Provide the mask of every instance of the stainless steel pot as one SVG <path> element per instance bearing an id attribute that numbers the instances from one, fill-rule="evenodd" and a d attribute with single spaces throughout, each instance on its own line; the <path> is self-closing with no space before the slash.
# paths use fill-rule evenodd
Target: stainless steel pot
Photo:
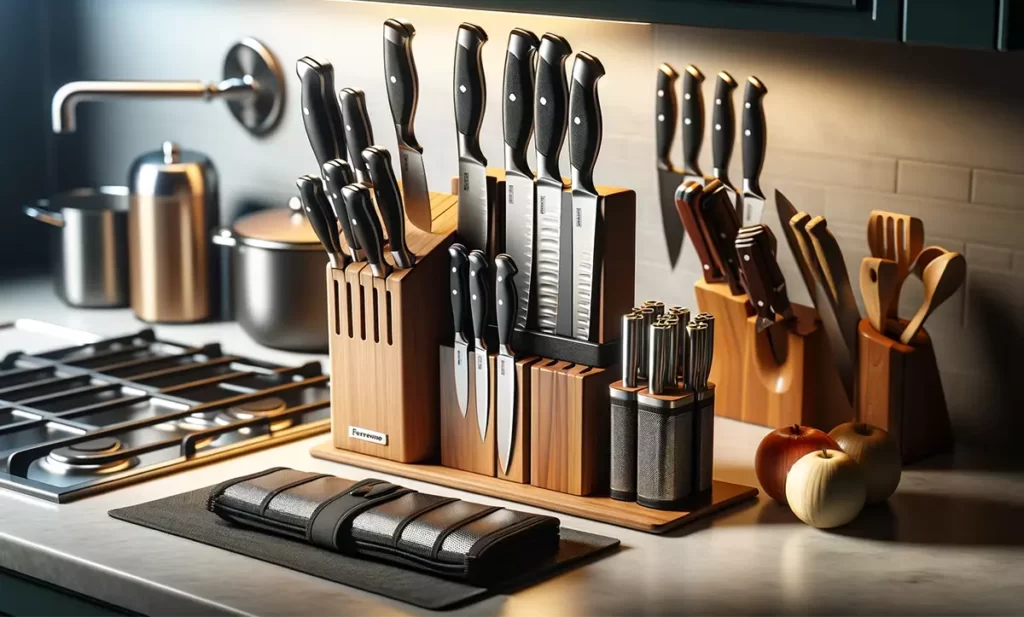
<path id="1" fill-rule="evenodd" d="M 296 199 L 289 202 L 289 209 L 270 209 L 247 215 L 235 223 L 232 229 L 222 229 L 213 235 L 213 243 L 233 248 L 232 274 L 233 304 L 235 308 L 235 317 L 246 333 L 259 343 L 274 348 L 305 352 L 326 352 L 328 347 L 328 324 L 326 278 L 325 272 L 328 258 Z"/>
<path id="2" fill-rule="evenodd" d="M 96 308 L 124 307 L 129 302 L 129 267 L 127 233 L 127 220 L 129 208 L 128 188 L 109 186 L 108 187 L 75 189 L 24 207 L 24 212 L 31 217 L 59 228 L 52 245 L 53 276 L 57 294 L 65 302 L 73 307 Z"/>

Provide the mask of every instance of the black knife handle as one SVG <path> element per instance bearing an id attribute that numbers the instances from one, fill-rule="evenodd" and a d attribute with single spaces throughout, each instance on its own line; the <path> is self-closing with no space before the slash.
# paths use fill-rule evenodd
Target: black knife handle
<path id="1" fill-rule="evenodd" d="M 422 153 L 422 148 L 416 139 L 414 131 L 414 121 L 418 100 L 418 76 L 411 45 L 416 31 L 410 22 L 400 19 L 387 19 L 384 24 L 384 63 L 386 84 L 390 107 L 399 143 Z"/>
<path id="2" fill-rule="evenodd" d="M 451 302 L 455 333 L 466 341 L 466 318 L 468 310 L 469 276 L 469 259 L 465 245 L 454 243 L 449 247 L 450 263 L 450 282 Z"/>
<path id="3" fill-rule="evenodd" d="M 367 169 L 361 153 L 373 143 L 373 135 L 367 112 L 364 93 L 361 89 L 344 88 L 338 95 L 341 105 L 348 152 L 348 159 L 356 173 L 358 179 L 364 182 Z"/>
<path id="4" fill-rule="evenodd" d="M 722 71 L 718 74 L 715 92 L 715 103 L 712 120 L 713 125 L 712 142 L 713 176 L 721 180 L 727 185 L 732 186 L 728 178 L 728 167 L 733 151 L 735 136 L 735 114 L 732 97 L 737 84 L 727 72 Z"/>
<path id="5" fill-rule="evenodd" d="M 301 203 L 312 228 L 329 254 L 335 255 L 341 252 L 337 237 L 338 222 L 325 197 L 321 182 L 318 178 L 310 175 L 305 175 L 298 178 L 296 182 Z"/>
<path id="6" fill-rule="evenodd" d="M 384 258 L 383 239 L 383 233 L 371 199 L 369 188 L 362 184 L 355 183 L 344 187 L 342 193 L 351 222 L 352 231 L 365 251 L 374 277 L 385 279 L 390 272 L 390 267 Z"/>
<path id="7" fill-rule="evenodd" d="M 503 102 L 503 124 L 504 140 L 511 160 L 507 161 L 505 167 L 527 174 L 529 169 L 526 159 L 527 146 L 533 131 L 533 111 L 532 96 L 534 87 L 534 56 L 540 41 L 534 33 L 520 28 L 515 28 L 510 33 L 506 58 L 504 77 Z"/>
<path id="8" fill-rule="evenodd" d="M 754 236 L 755 247 L 760 253 L 766 272 L 769 297 L 774 311 L 787 319 L 792 318 L 793 314 L 787 291 L 785 278 L 778 264 L 775 254 L 776 239 L 771 229 L 764 225 L 761 233 Z"/>
<path id="9" fill-rule="evenodd" d="M 740 228 L 735 211 L 731 204 L 727 194 L 725 185 L 719 182 L 705 187 L 701 202 L 701 213 L 709 238 L 715 248 L 724 275 L 733 295 L 745 293 L 740 281 L 740 271 L 734 243 Z"/>
<path id="10" fill-rule="evenodd" d="M 565 137 L 568 119 L 568 88 L 565 71 L 565 62 L 572 51 L 567 41 L 559 35 L 547 33 L 542 37 L 538 52 L 534 106 L 538 177 L 561 182 L 562 178 L 559 170 L 559 158 Z"/>
<path id="11" fill-rule="evenodd" d="M 757 77 L 750 76 L 747 81 L 744 94 L 744 108 L 742 114 L 743 145 L 742 152 L 744 190 L 749 190 L 758 195 L 763 195 L 759 182 L 761 172 L 765 157 L 766 145 L 766 124 L 763 106 L 763 98 L 767 93 L 767 89 Z"/>
<path id="12" fill-rule="evenodd" d="M 349 163 L 342 159 L 334 159 L 324 164 L 322 171 L 329 187 L 334 193 L 331 202 L 334 206 L 337 219 L 341 222 L 342 233 L 349 248 L 356 250 L 361 248 L 357 239 L 351 231 L 351 219 L 344 199 L 341 194 L 341 189 L 355 182 L 355 178 Z"/>
<path id="13" fill-rule="evenodd" d="M 405 239 L 405 224 L 404 207 L 395 176 L 389 151 L 381 147 L 372 146 L 363 151 L 362 155 L 367 165 L 370 177 L 372 181 L 380 214 L 387 232 L 391 253 L 398 269 L 410 269 L 415 263 L 415 258 L 407 247 Z"/>
<path id="14" fill-rule="evenodd" d="M 333 92 L 325 91 L 321 70 L 324 65 L 331 66 L 327 62 L 306 56 L 296 61 L 296 72 L 300 81 L 300 94 L 303 122 L 308 139 L 316 159 L 318 168 L 328 161 L 344 154 L 338 151 L 336 131 L 340 131 L 342 127 L 333 127 L 326 102 L 328 98 L 333 96 Z"/>
<path id="15" fill-rule="evenodd" d="M 570 90 L 570 132 L 569 137 L 570 165 L 573 169 L 573 189 L 581 189 L 596 195 L 596 189 L 593 184 L 593 171 L 602 142 L 602 117 L 597 85 L 605 70 L 600 60 L 585 52 L 579 52 L 576 57 L 573 68 Z"/>
<path id="16" fill-rule="evenodd" d="M 487 295 L 489 271 L 486 255 L 479 249 L 472 251 L 469 255 L 469 279 L 470 301 L 474 338 L 478 340 L 484 340 L 484 336 L 488 310 L 488 302 Z"/>
<path id="17" fill-rule="evenodd" d="M 482 62 L 482 49 L 488 38 L 483 29 L 473 24 L 463 23 L 459 27 L 455 52 L 454 83 L 454 101 L 457 131 L 466 137 L 471 149 L 475 143 L 478 150 L 479 133 L 484 114 L 486 101 L 486 90 L 485 77 Z"/>
<path id="18" fill-rule="evenodd" d="M 684 71 L 682 86 L 683 97 L 682 104 L 682 144 L 684 172 L 695 176 L 703 176 L 698 161 L 703 142 L 705 117 L 702 84 L 705 78 L 703 74 L 693 65 L 688 65 Z"/>
<path id="19" fill-rule="evenodd" d="M 672 169 L 671 151 L 676 131 L 676 117 L 678 104 L 675 89 L 679 74 L 668 63 L 664 63 L 659 66 L 656 84 L 656 107 L 655 112 L 656 122 L 655 126 L 657 163 L 658 169 L 667 170 Z"/>
<path id="20" fill-rule="evenodd" d="M 499 344 L 509 355 L 513 355 L 510 344 L 517 316 L 518 302 L 518 295 L 514 276 L 519 273 L 514 260 L 510 255 L 502 253 L 495 258 L 496 278 L 496 305 L 498 340 Z"/>
<path id="21" fill-rule="evenodd" d="M 701 262 L 703 275 L 706 282 L 711 283 L 723 282 L 724 278 L 719 264 L 715 257 L 717 255 L 700 216 L 700 203 L 702 198 L 703 188 L 700 184 L 690 181 L 678 187 L 675 195 L 676 209 L 690 238 Z"/>

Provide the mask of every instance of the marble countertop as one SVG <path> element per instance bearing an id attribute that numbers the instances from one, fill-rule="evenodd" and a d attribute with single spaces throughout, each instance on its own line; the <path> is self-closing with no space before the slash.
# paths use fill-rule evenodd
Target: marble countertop
<path id="1" fill-rule="evenodd" d="M 899 489 L 887 505 L 871 508 L 848 527 L 825 532 L 803 525 L 786 509 L 763 497 L 660 537 L 560 514 L 566 526 L 622 539 L 620 552 L 509 596 L 497 596 L 460 609 L 455 614 L 549 615 L 690 614 L 1024 614 L 1024 475 L 1007 471 L 988 471 L 951 464 L 952 459 L 928 462 L 905 471 Z M 0 488 L 0 566 L 145 614 L 410 614 L 422 610 L 273 565 L 109 518 L 106 511 L 167 496 L 278 464 L 359 479 L 372 472 L 312 458 L 307 452 L 326 435 L 260 451 L 59 506 Z M 45 278 L 0 283 L 0 323 L 25 316 L 104 335 L 122 334 L 146 327 L 126 310 L 73 310 L 59 303 Z M 715 476 L 719 479 L 757 486 L 752 467 L 754 449 L 767 429 L 718 419 L 715 438 Z M 226 350 L 288 364 L 326 357 L 277 352 L 255 345 L 234 323 L 155 327 L 159 337 L 192 344 L 220 341 Z M 503 501 L 403 479 L 399 482 L 423 490 L 497 505 Z M 0 329 L 0 350 L 8 351 L 16 340 Z M 515 504 L 516 509 L 543 511 Z"/>

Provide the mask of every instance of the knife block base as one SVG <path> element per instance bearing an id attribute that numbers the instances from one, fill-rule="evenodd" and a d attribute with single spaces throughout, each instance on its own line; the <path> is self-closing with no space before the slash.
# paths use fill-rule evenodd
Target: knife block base
<path id="1" fill-rule="evenodd" d="M 908 346 L 881 335 L 864 318 L 858 326 L 858 341 L 859 365 L 857 389 L 858 420 L 887 430 L 900 444 L 904 463 L 910 463 L 951 449 L 953 444 L 952 430 L 940 375 L 930 337 L 922 328 Z"/>

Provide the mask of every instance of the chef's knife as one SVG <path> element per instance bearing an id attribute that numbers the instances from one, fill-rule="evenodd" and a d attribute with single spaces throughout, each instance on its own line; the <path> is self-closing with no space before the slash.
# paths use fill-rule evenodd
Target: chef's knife
<path id="1" fill-rule="evenodd" d="M 485 340 L 485 334 L 488 311 L 488 284 L 489 276 L 487 258 L 483 251 L 475 249 L 469 254 L 469 275 L 470 302 L 474 340 L 474 345 L 476 408 L 477 423 L 481 440 L 485 441 L 490 411 L 490 390 L 488 350 Z"/>
<path id="2" fill-rule="evenodd" d="M 459 28 L 455 53 L 454 82 L 454 102 L 458 140 L 459 165 L 458 216 L 458 235 L 469 249 L 488 251 L 490 247 L 491 213 L 487 190 L 486 159 L 480 148 L 479 135 L 485 108 L 485 80 L 482 62 L 482 46 L 487 40 L 487 35 L 480 27 L 464 22 Z"/>
<path id="3" fill-rule="evenodd" d="M 702 84 L 705 78 L 703 74 L 694 65 L 688 65 L 683 73 L 682 92 L 683 96 L 682 105 L 682 141 L 684 181 L 693 181 L 702 185 L 706 182 L 698 161 L 703 144 L 705 115 L 702 91 Z"/>
<path id="4" fill-rule="evenodd" d="M 406 246 L 405 231 L 405 216 L 404 207 L 393 168 L 389 151 L 382 147 L 372 146 L 363 151 L 362 156 L 366 164 L 373 187 L 381 217 L 387 232 L 389 247 L 396 269 L 410 269 L 415 263 L 415 257 Z"/>
<path id="5" fill-rule="evenodd" d="M 499 463 L 504 473 L 508 473 L 515 431 L 516 401 L 516 376 L 515 353 L 511 343 L 519 305 L 515 277 L 518 272 L 514 259 L 505 253 L 495 257 L 496 278 L 497 326 L 499 347 L 496 363 L 496 431 Z"/>
<path id="6" fill-rule="evenodd" d="M 320 240 L 328 254 L 330 263 L 333 268 L 343 268 L 345 264 L 345 258 L 341 251 L 337 236 L 338 222 L 325 196 L 320 180 L 310 175 L 306 175 L 297 179 L 296 184 L 299 190 L 299 196 L 308 220 L 317 236 Z"/>
<path id="7" fill-rule="evenodd" d="M 739 206 L 737 192 L 729 178 L 729 166 L 734 147 L 735 131 L 735 113 L 733 103 L 733 91 L 738 87 L 732 76 L 723 71 L 718 74 L 715 92 L 715 103 L 712 119 L 713 128 L 712 135 L 712 141 L 713 177 L 720 180 L 726 188 L 730 202 L 735 207 Z"/>
<path id="8" fill-rule="evenodd" d="M 506 179 L 505 218 L 505 249 L 519 267 L 519 275 L 516 279 L 519 306 L 516 312 L 516 327 L 525 330 L 529 313 L 532 280 L 534 223 L 534 177 L 527 161 L 527 149 L 533 130 L 534 57 L 540 42 L 534 33 L 515 27 L 509 37 L 504 76 L 503 103 L 503 119 Z"/>
<path id="9" fill-rule="evenodd" d="M 663 229 L 672 269 L 676 266 L 683 245 L 684 229 L 675 206 L 675 192 L 684 179 L 682 173 L 672 164 L 671 151 L 675 136 L 678 108 L 675 90 L 678 74 L 670 65 L 664 63 L 658 68 L 656 88 L 655 128 L 659 198 Z"/>
<path id="10" fill-rule="evenodd" d="M 342 188 L 342 197 L 345 201 L 346 207 L 351 218 L 352 231 L 364 248 L 373 276 L 379 278 L 386 278 L 391 270 L 390 266 L 386 261 L 384 255 L 384 247 L 383 232 L 372 201 L 369 188 L 362 184 L 355 183 Z"/>
<path id="11" fill-rule="evenodd" d="M 755 225 L 761 222 L 766 199 L 759 182 L 764 160 L 766 147 L 766 125 L 763 107 L 763 98 L 768 91 L 758 77 L 750 76 L 747 81 L 744 94 L 744 107 L 742 115 L 742 128 L 743 132 L 742 147 L 743 178 L 742 197 L 742 220 L 744 226 Z"/>
<path id="12" fill-rule="evenodd" d="M 468 409 L 469 353 L 469 339 L 466 334 L 467 330 L 466 326 L 470 310 L 468 301 L 469 289 L 469 259 L 465 246 L 454 242 L 449 248 L 450 262 L 450 286 L 454 331 L 453 355 L 456 396 L 461 414 L 465 417 Z"/>
<path id="13" fill-rule="evenodd" d="M 727 283 L 733 296 L 745 293 L 740 281 L 740 272 L 734 244 L 740 227 L 737 214 L 729 202 L 725 184 L 720 182 L 712 182 L 705 186 L 700 206 L 700 215 L 708 232 L 709 239 L 717 256 Z"/>
<path id="14" fill-rule="evenodd" d="M 349 161 L 353 168 L 357 181 L 366 184 L 371 183 L 362 153 L 365 149 L 374 143 L 372 130 L 367 113 L 364 93 L 361 89 L 345 88 L 338 95 L 341 105 Z"/>
<path id="15" fill-rule="evenodd" d="M 536 300 L 538 329 L 543 333 L 571 336 L 571 307 L 559 305 L 560 283 L 569 284 L 571 277 L 571 260 L 570 247 L 563 253 L 560 239 L 562 213 L 563 183 L 559 167 L 559 158 L 567 129 L 568 95 L 564 64 L 571 51 L 568 42 L 560 36 L 548 33 L 543 36 L 539 47 L 534 102 L 536 133 L 535 137 L 537 165 L 536 196 L 537 226 Z"/>
<path id="16" fill-rule="evenodd" d="M 699 217 L 699 207 L 702 196 L 703 186 L 694 181 L 689 181 L 677 188 L 675 198 L 677 212 L 685 227 L 701 262 L 703 275 L 706 282 L 711 283 L 721 282 L 725 279 L 716 260 L 713 256 L 708 237 Z"/>
<path id="17" fill-rule="evenodd" d="M 573 338 L 590 342 L 595 339 L 601 287 L 601 268 L 603 260 L 603 205 L 593 181 L 593 171 L 602 142 L 602 117 L 597 88 L 598 81 L 606 72 L 598 59 L 585 52 L 579 52 L 574 63 L 570 89 L 569 109 L 571 118 L 569 140 L 572 192 Z"/>
<path id="18" fill-rule="evenodd" d="M 322 170 L 327 186 L 332 192 L 330 196 L 332 205 L 337 219 L 341 224 L 341 228 L 348 250 L 348 254 L 352 261 L 365 261 L 365 252 L 359 246 L 358 240 L 351 230 L 351 222 L 345 202 L 340 193 L 341 188 L 347 186 L 355 181 L 351 167 L 346 160 L 339 158 L 328 161 L 323 165 Z"/>
<path id="19" fill-rule="evenodd" d="M 407 21 L 399 19 L 387 19 L 384 24 L 384 64 L 388 97 L 396 132 L 402 183 L 402 192 L 407 216 L 414 226 L 426 232 L 432 231 L 432 215 L 427 181 L 423 158 L 423 149 L 416 138 L 414 128 L 414 121 L 418 100 L 418 76 L 411 46 L 415 31 L 413 25 Z"/>

